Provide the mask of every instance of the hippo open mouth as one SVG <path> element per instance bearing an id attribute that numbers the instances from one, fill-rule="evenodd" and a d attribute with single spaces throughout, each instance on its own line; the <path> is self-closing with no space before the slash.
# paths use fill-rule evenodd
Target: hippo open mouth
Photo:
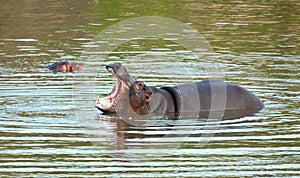
<path id="1" fill-rule="evenodd" d="M 95 103 L 95 107 L 105 113 L 115 113 L 116 111 L 116 106 L 119 102 L 124 97 L 126 90 L 127 92 L 133 81 L 133 77 L 130 76 L 127 72 L 125 68 L 119 63 L 114 63 L 106 66 L 107 71 L 113 75 L 116 79 L 116 83 L 112 90 L 106 97 L 102 98 L 98 97 L 98 98 Z"/>
<path id="2" fill-rule="evenodd" d="M 116 106 L 118 99 L 119 101 L 119 93 L 122 86 L 122 84 L 117 78 L 116 83 L 112 90 L 106 97 L 102 98 L 101 99 L 98 95 L 98 98 L 95 104 L 96 107 L 100 110 L 104 112 L 115 112 L 114 109 L 115 104 Z"/>

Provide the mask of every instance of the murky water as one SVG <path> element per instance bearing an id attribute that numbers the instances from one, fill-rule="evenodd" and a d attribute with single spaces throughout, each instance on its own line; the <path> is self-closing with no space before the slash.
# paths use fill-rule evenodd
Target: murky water
<path id="1" fill-rule="evenodd" d="M 39 177 L 50 176 L 58 177 L 71 176 L 112 176 L 116 177 L 135 176 L 156 177 L 160 176 L 221 177 L 300 177 L 300 145 L 299 98 L 300 80 L 299 31 L 299 1 L 254 1 L 250 3 L 239 1 L 222 2 L 216 1 L 212 2 L 186 1 L 148 3 L 84 1 L 34 1 L 0 1 L 0 8 L 0 128 L 0 176 L 35 176 Z M 104 96 L 110 91 L 114 81 L 103 65 L 119 60 L 127 67 L 131 74 L 153 86 L 173 85 L 207 79 L 211 75 L 222 77 L 227 81 L 248 88 L 263 100 L 266 108 L 256 115 L 238 119 L 210 122 L 195 118 L 182 118 L 178 120 L 149 120 L 142 124 L 121 121 L 116 115 L 103 115 L 92 106 L 98 95 Z M 188 24 L 203 35 L 215 52 L 211 59 L 199 58 L 167 39 L 151 38 L 137 38 L 129 41 L 118 48 L 106 58 L 87 58 L 83 52 L 94 47 L 93 38 L 100 32 L 111 25 L 129 18 L 150 15 L 170 17 Z M 75 61 L 87 67 L 84 71 L 66 74 L 49 72 L 45 67 L 59 59 Z M 207 66 L 217 66 L 218 71 L 211 74 L 207 72 Z"/>

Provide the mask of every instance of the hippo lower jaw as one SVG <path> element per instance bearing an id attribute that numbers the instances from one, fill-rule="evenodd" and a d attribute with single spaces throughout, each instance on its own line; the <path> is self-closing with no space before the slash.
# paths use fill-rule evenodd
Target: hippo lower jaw
<path id="1" fill-rule="evenodd" d="M 106 97 L 102 98 L 101 99 L 98 95 L 98 98 L 95 103 L 95 107 L 102 111 L 102 112 L 111 113 L 115 113 L 115 107 L 118 102 L 120 99 L 120 91 L 122 87 L 122 83 L 121 81 L 117 79 L 116 83 L 111 92 Z"/>

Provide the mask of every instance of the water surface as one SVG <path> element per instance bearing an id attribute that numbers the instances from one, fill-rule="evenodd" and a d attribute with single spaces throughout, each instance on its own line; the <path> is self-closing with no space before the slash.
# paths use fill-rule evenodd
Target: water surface
<path id="1" fill-rule="evenodd" d="M 240 1 L 209 1 L 205 2 L 187 1 L 145 3 L 109 1 L 88 1 L 82 2 L 72 1 L 36 1 L 4 1 L 0 2 L 0 123 L 0 166 L 0 175 L 17 177 L 24 176 L 52 176 L 56 177 L 73 176 L 111 176 L 120 177 L 141 176 L 156 177 L 160 176 L 241 177 L 300 177 L 299 118 L 300 114 L 299 95 L 300 80 L 299 75 L 299 2 L 294 0 L 284 1 L 252 1 L 248 3 Z M 223 67 L 219 74 L 223 74 L 226 81 L 246 87 L 262 99 L 266 107 L 263 111 L 254 116 L 211 123 L 215 127 L 210 127 L 205 120 L 196 118 L 175 120 L 150 120 L 148 125 L 144 126 L 125 123 L 114 115 L 104 115 L 93 107 L 93 103 L 98 95 L 105 96 L 111 89 L 115 82 L 104 67 L 106 63 L 121 61 L 133 75 L 153 86 L 170 85 L 204 80 L 209 77 L 204 66 L 217 65 Z M 133 39 L 117 49 L 105 59 L 96 58 L 88 61 L 81 52 L 93 46 L 93 39 L 98 33 L 111 25 L 129 18 L 150 15 L 169 17 L 188 24 L 202 34 L 216 53 L 210 60 L 196 58 L 176 44 L 165 39 L 149 38 Z M 65 74 L 48 71 L 45 67 L 59 59 L 74 61 L 86 66 L 93 66 L 98 70 Z M 79 108 L 73 93 L 85 81 L 89 81 L 93 88 L 89 89 L 82 88 L 82 97 L 80 101 L 86 103 Z M 213 134 L 209 138 L 203 137 L 207 133 Z"/>

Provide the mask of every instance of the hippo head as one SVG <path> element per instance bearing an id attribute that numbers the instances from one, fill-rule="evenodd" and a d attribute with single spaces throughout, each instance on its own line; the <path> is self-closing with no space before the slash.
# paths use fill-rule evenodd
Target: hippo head
<path id="1" fill-rule="evenodd" d="M 135 81 L 134 83 L 129 90 L 129 101 L 131 108 L 134 112 L 135 113 L 141 115 L 147 114 L 149 113 L 151 109 L 149 104 L 150 100 L 150 96 L 151 97 L 153 93 L 150 88 L 140 81 Z"/>
<path id="2" fill-rule="evenodd" d="M 119 63 L 113 63 L 106 66 L 107 71 L 113 75 L 116 79 L 116 83 L 111 92 L 106 97 L 102 98 L 98 98 L 95 103 L 95 107 L 105 113 L 117 113 L 115 112 L 121 113 L 128 112 L 129 110 L 134 112 L 138 114 L 147 114 L 149 105 L 148 105 L 152 92 L 149 87 L 148 87 L 142 82 L 138 81 L 127 72 L 126 68 Z"/>
<path id="3" fill-rule="evenodd" d="M 59 63 L 56 69 L 57 72 L 63 72 L 65 73 L 70 72 L 74 73 L 75 69 L 75 63 L 71 63 L 64 61 L 66 62 L 63 62 Z"/>

